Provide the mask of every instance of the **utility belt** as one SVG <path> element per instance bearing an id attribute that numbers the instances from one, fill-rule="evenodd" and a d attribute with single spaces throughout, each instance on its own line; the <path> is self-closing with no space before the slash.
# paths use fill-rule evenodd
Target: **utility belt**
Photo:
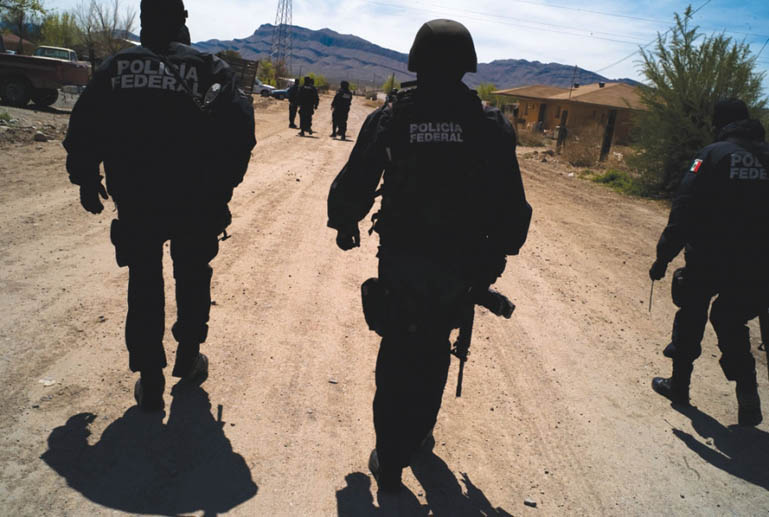
<path id="1" fill-rule="evenodd" d="M 180 219 L 181 223 L 175 223 L 165 218 L 150 219 L 140 222 L 129 222 L 119 219 L 113 219 L 110 228 L 110 239 L 115 249 L 117 266 L 124 267 L 130 265 L 137 253 L 137 246 L 141 246 L 146 241 L 148 236 L 155 236 L 158 240 L 163 241 L 173 238 L 178 224 L 191 232 L 202 237 L 206 235 L 213 236 L 224 234 L 221 240 L 229 238 L 226 229 L 233 220 L 229 208 L 225 205 L 222 210 L 217 211 L 215 215 L 210 216 L 199 222 L 201 224 Z"/>

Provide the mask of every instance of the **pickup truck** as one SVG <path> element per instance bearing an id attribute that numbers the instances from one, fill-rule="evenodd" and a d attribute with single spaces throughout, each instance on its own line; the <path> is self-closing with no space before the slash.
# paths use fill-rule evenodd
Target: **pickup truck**
<path id="1" fill-rule="evenodd" d="M 43 107 L 52 105 L 58 99 L 58 90 L 65 85 L 85 86 L 89 80 L 90 72 L 90 64 L 76 60 L 76 53 L 68 49 L 55 49 L 51 47 L 41 47 L 41 55 L 30 56 L 14 55 L 0 51 L 0 98 L 4 102 L 13 106 L 24 107 L 29 103 L 30 99 L 37 105 Z M 51 52 L 51 49 L 59 51 L 66 51 L 66 53 L 59 52 L 64 59 L 57 57 L 43 57 Z"/>

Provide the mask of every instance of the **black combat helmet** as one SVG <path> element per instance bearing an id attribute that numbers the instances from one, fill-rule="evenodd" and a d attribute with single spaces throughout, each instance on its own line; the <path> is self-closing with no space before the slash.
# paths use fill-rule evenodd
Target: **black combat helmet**
<path id="1" fill-rule="evenodd" d="M 312 85 L 314 84 L 314 80 L 312 77 L 308 76 L 307 75 L 304 79 L 304 85 Z"/>
<path id="2" fill-rule="evenodd" d="M 730 99 L 724 99 L 719 101 L 715 104 L 713 118 L 713 126 L 718 130 L 733 122 L 749 119 L 748 109 L 744 101 L 734 98 Z"/>
<path id="3" fill-rule="evenodd" d="M 412 72 L 438 71 L 461 72 L 477 72 L 477 58 L 473 41 L 471 34 L 465 26 L 458 22 L 446 19 L 436 19 L 425 23 L 419 30 L 409 53 L 408 70 Z"/>
<path id="4" fill-rule="evenodd" d="M 346 81 L 341 81 L 341 88 L 344 89 L 349 89 L 349 82 L 345 80 Z"/>
<path id="5" fill-rule="evenodd" d="M 189 43 L 189 33 L 186 29 L 185 22 L 188 15 L 182 0 L 142 0 L 140 5 L 141 39 L 143 45 L 153 47 L 162 47 L 172 41 L 180 41 L 184 43 Z"/>

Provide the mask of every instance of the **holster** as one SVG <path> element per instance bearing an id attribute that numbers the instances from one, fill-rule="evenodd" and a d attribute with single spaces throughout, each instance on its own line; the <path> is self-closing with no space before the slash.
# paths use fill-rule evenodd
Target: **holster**
<path id="1" fill-rule="evenodd" d="M 110 234 L 110 239 L 115 248 L 116 256 L 116 261 L 119 267 L 123 267 L 128 266 L 129 261 L 126 242 L 125 226 L 117 219 L 113 219 L 111 223 Z"/>
<path id="2" fill-rule="evenodd" d="M 677 268 L 673 274 L 673 278 L 671 284 L 671 292 L 673 303 L 679 308 L 683 307 L 686 302 L 688 295 L 686 268 Z"/>
<path id="3" fill-rule="evenodd" d="M 370 278 L 361 285 L 362 304 L 364 316 L 369 329 L 377 333 L 378 335 L 383 336 L 387 310 L 386 291 L 384 287 L 378 278 Z"/>

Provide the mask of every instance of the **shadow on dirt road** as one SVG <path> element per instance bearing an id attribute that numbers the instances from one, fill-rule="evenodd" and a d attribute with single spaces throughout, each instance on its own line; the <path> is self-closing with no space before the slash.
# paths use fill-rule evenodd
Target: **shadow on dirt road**
<path id="1" fill-rule="evenodd" d="M 425 491 L 427 505 L 421 505 L 413 493 L 406 488 L 396 497 L 378 497 L 379 508 L 374 506 L 371 491 L 371 480 L 367 475 L 360 472 L 351 473 L 344 478 L 348 485 L 336 493 L 338 517 L 364 516 L 369 517 L 395 514 L 409 516 L 446 515 L 505 517 L 512 516 L 503 509 L 492 505 L 481 490 L 473 484 L 466 473 L 461 473 L 462 483 L 466 486 L 464 491 L 449 467 L 441 458 L 431 451 L 420 455 L 411 467 L 413 473 Z"/>
<path id="2" fill-rule="evenodd" d="M 690 449 L 710 464 L 728 473 L 769 491 L 769 477 L 766 470 L 769 463 L 769 433 L 753 427 L 725 426 L 695 407 L 679 407 L 673 406 L 675 410 L 689 418 L 695 431 L 707 443 L 703 443 L 693 436 L 679 429 L 673 429 L 674 435 L 684 442 Z"/>
<path id="3" fill-rule="evenodd" d="M 167 424 L 162 423 L 163 413 L 153 415 L 142 413 L 136 405 L 107 427 L 98 442 L 89 446 L 90 424 L 98 417 L 89 413 L 81 413 L 70 417 L 66 424 L 53 430 L 48 439 L 49 449 L 41 457 L 52 469 L 67 480 L 68 485 L 93 502 L 107 507 L 132 513 L 175 515 L 203 510 L 205 517 L 228 511 L 255 496 L 258 488 L 252 480 L 250 471 L 243 457 L 233 452 L 231 444 L 223 432 L 223 422 L 214 420 L 208 395 L 200 386 L 179 391 L 176 386 Z"/>

